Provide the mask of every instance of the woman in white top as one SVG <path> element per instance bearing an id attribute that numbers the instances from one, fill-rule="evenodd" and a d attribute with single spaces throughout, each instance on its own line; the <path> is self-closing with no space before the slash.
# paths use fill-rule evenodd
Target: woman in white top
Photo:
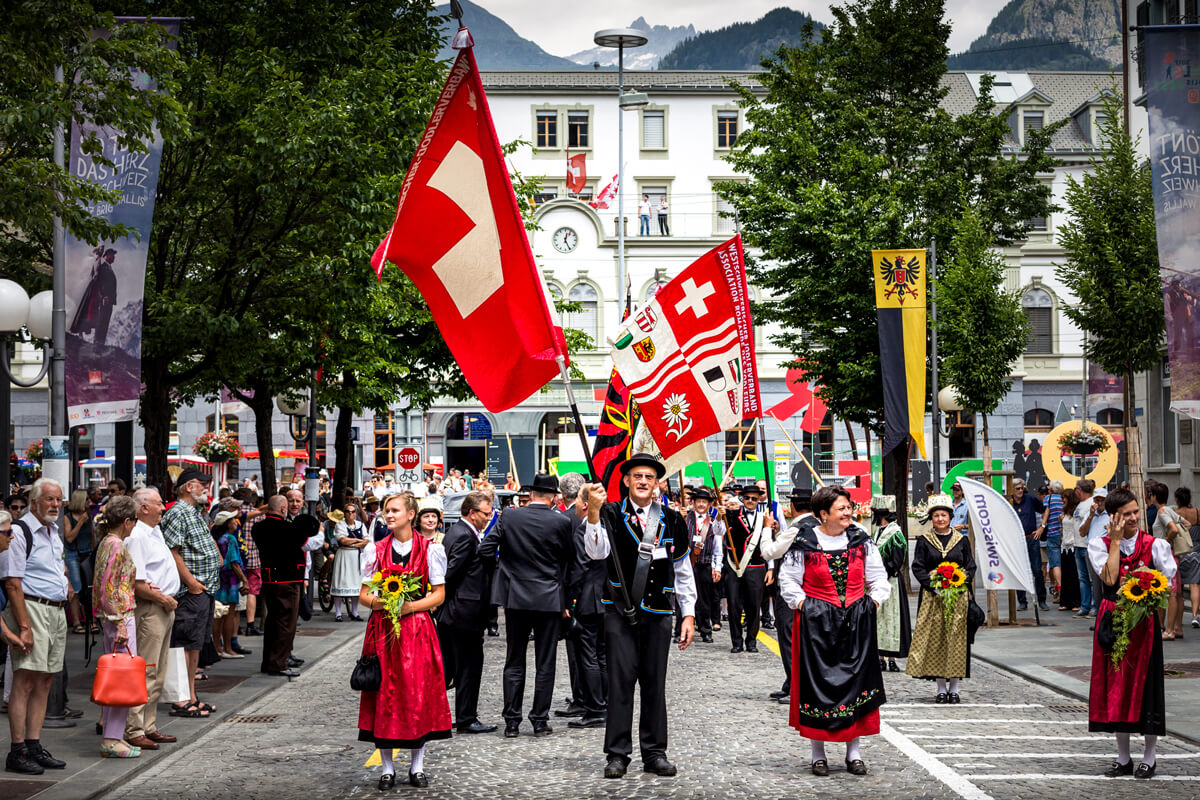
<path id="1" fill-rule="evenodd" d="M 811 741 L 813 775 L 824 776 L 830 774 L 825 753 L 826 741 L 847 742 L 846 765 L 849 774 L 866 775 L 866 767 L 861 757 L 859 736 L 879 734 L 879 707 L 886 701 L 877 648 L 876 611 L 892 591 L 879 551 L 866 532 L 852 523 L 853 506 L 845 488 L 826 486 L 812 494 L 811 508 L 820 525 L 802 527 L 782 560 L 778 576 L 780 595 L 794 609 L 790 724 Z"/>
<path id="2" fill-rule="evenodd" d="M 395 785 L 394 748 L 410 749 L 412 759 L 407 781 L 418 788 L 429 785 L 422 765 L 427 741 L 451 738 L 451 719 L 444 683 L 444 671 L 437 634 L 430 612 L 443 602 L 447 560 L 444 546 L 415 535 L 412 524 L 417 511 L 417 499 L 408 492 L 387 497 L 382 511 L 390 534 L 376 544 L 363 567 L 360 600 L 372 612 L 364 642 L 363 655 L 377 655 L 382 676 L 379 691 L 362 691 L 358 724 L 360 741 L 372 742 L 379 750 L 384 770 L 378 785 L 382 791 Z M 419 596 L 402 604 L 399 635 L 395 633 L 392 619 L 383 608 L 383 601 L 367 589 L 376 572 L 397 572 L 417 573 L 426 589 Z"/>
<path id="3" fill-rule="evenodd" d="M 373 543 L 368 533 L 368 529 L 362 520 L 362 512 L 355 502 L 345 504 L 342 513 L 332 512 L 328 515 L 336 521 L 333 537 L 337 547 L 332 575 L 331 596 L 341 600 L 345 612 L 353 621 L 363 621 L 358 613 L 359 595 L 362 584 L 362 564 L 365 548 Z M 335 622 L 341 622 L 343 618 L 343 608 L 335 608 Z"/>

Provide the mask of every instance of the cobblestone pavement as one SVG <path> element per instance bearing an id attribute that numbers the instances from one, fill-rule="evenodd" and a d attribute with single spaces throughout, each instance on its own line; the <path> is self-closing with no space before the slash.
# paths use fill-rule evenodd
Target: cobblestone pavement
<path id="1" fill-rule="evenodd" d="M 759 654 L 729 654 L 727 633 L 715 643 L 672 652 L 669 677 L 670 756 L 681 772 L 675 779 L 641 774 L 636 758 L 625 780 L 603 780 L 602 730 L 569 730 L 563 719 L 552 719 L 554 735 L 534 740 L 527 721 L 518 740 L 506 740 L 498 733 L 431 743 L 425 761 L 431 785 L 419 795 L 431 798 L 521 797 L 530 799 L 680 797 L 828 798 L 854 796 L 925 799 L 1018 800 L 1068 795 L 1141 798 L 1149 787 L 1131 778 L 1108 780 L 1098 775 L 1113 757 L 1112 738 L 1087 734 L 1085 709 L 1079 702 L 976 661 L 971 679 L 962 683 L 963 705 L 933 706 L 930 683 L 888 673 L 883 735 L 867 740 L 862 752 L 871 774 L 857 778 L 844 773 L 842 745 L 829 745 L 830 778 L 810 776 L 807 743 L 786 725 L 787 708 L 765 698 L 782 680 L 780 660 L 761 645 Z M 283 685 L 244 710 L 242 718 L 273 714 L 273 722 L 231 721 L 160 760 L 106 796 L 119 800 L 274 800 L 287 797 L 352 798 L 377 796 L 378 766 L 365 766 L 374 753 L 356 740 L 357 695 L 348 688 L 348 677 L 359 650 L 355 641 L 335 651 L 297 681 Z M 1159 747 L 1159 772 L 1152 789 L 1158 798 L 1200 797 L 1200 749 L 1168 738 Z M 499 723 L 503 637 L 487 639 L 481 718 Z M 556 700 L 566 695 L 567 667 L 560 647 Z M 408 753 L 396 753 L 400 777 L 407 771 Z M 418 792 L 403 783 L 393 793 Z M 1135 759 L 1142 742 L 1134 738 Z M 528 688 L 532 685 L 532 647 Z"/>

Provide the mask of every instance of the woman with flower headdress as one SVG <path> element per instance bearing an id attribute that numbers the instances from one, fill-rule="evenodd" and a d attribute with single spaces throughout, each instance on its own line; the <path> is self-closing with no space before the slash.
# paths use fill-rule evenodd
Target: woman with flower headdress
<path id="1" fill-rule="evenodd" d="M 907 537 L 896 521 L 895 497 L 891 495 L 874 495 L 871 501 L 873 516 L 873 528 L 872 539 L 878 549 L 887 572 L 891 593 L 886 601 L 880 606 L 877 618 L 877 639 L 881 668 L 894 672 L 901 671 L 895 659 L 907 657 L 911 643 L 912 633 L 906 588 L 898 578 L 907 561 L 908 549 Z"/>
<path id="2" fill-rule="evenodd" d="M 1139 529 L 1139 503 L 1128 489 L 1116 489 L 1107 495 L 1104 505 L 1110 521 L 1103 536 L 1089 537 L 1088 556 L 1092 568 L 1099 574 L 1103 591 L 1095 628 L 1089 699 L 1089 731 L 1116 733 L 1118 757 L 1103 774 L 1108 777 L 1127 775 L 1147 779 L 1155 775 L 1157 738 L 1165 733 L 1164 661 L 1158 616 L 1150 609 L 1122 637 L 1116 615 L 1122 606 L 1145 600 L 1150 592 L 1165 595 L 1177 569 L 1170 543 Z M 1143 733 L 1146 748 L 1141 762 L 1135 770 L 1130 755 L 1130 733 Z"/>
<path id="3" fill-rule="evenodd" d="M 929 499 L 928 508 L 932 529 L 921 533 L 915 543 L 911 571 L 920 586 L 917 619 L 906 666 L 906 673 L 917 678 L 937 680 L 936 704 L 958 704 L 961 700 L 958 690 L 960 678 L 970 677 L 970 648 L 968 638 L 968 607 L 976 570 L 969 539 L 950 526 L 955 502 L 948 495 L 939 495 Z"/>
<path id="4" fill-rule="evenodd" d="M 414 787 L 429 785 L 424 770 L 425 745 L 429 741 L 451 738 L 451 718 L 444 686 L 444 671 L 436 630 L 430 612 L 443 602 L 447 558 L 443 546 L 414 534 L 413 524 L 418 508 L 417 499 L 407 492 L 386 497 L 382 513 L 390 534 L 370 548 L 362 569 L 363 583 L 359 601 L 371 611 L 362 654 L 378 656 L 382 679 L 378 691 L 362 691 L 359 715 L 359 741 L 373 742 L 380 752 L 383 769 L 378 788 L 383 791 L 396 785 L 392 749 L 410 749 L 412 758 L 407 782 Z M 384 591 L 393 591 L 385 583 L 393 579 L 398 587 L 405 572 L 418 577 L 423 588 L 418 597 L 402 601 L 395 621 L 387 611 L 384 598 L 371 592 L 368 585 L 384 580 Z"/>

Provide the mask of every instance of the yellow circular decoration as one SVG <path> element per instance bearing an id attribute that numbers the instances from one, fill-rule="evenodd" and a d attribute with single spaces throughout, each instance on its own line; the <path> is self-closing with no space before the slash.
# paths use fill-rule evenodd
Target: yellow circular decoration
<path id="1" fill-rule="evenodd" d="M 1079 428 L 1079 422 L 1071 421 L 1060 425 L 1053 429 L 1046 438 L 1041 451 L 1044 473 L 1049 481 L 1058 480 L 1063 484 L 1064 489 L 1073 489 L 1080 478 L 1068 472 L 1063 466 L 1059 441 L 1060 437 Z M 1096 454 L 1098 460 L 1095 468 L 1083 477 L 1094 481 L 1099 486 L 1105 486 L 1115 476 L 1119 458 L 1115 440 L 1104 428 L 1092 422 L 1087 422 L 1088 430 L 1102 434 L 1110 444 L 1107 449 Z"/>

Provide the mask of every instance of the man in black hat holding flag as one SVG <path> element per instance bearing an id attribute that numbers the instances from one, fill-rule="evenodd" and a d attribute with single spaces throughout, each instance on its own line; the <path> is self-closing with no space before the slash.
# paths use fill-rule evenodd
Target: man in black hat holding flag
<path id="1" fill-rule="evenodd" d="M 478 553 L 483 560 L 498 561 L 492 592 L 492 603 L 505 608 L 507 648 L 503 679 L 505 738 L 519 737 L 526 673 L 526 656 L 530 634 L 534 634 L 536 675 L 533 701 L 529 715 L 535 737 L 553 733 L 548 721 L 554 685 L 556 654 L 560 620 L 567 615 L 567 571 L 575 555 L 572 520 L 552 507 L 559 488 L 557 477 L 539 472 L 531 484 L 521 487 L 529 492 L 530 500 L 528 506 L 505 509 L 497 525 L 479 542 Z"/>
<path id="2" fill-rule="evenodd" d="M 761 551 L 761 547 L 770 531 L 778 529 L 778 524 L 766 508 L 761 506 L 763 491 L 752 482 L 740 488 L 741 504 L 731 499 L 726 507 L 725 521 L 726 525 L 725 556 L 729 569 L 726 573 L 726 585 L 732 653 L 757 653 L 757 640 L 762 599 L 765 587 L 773 578 L 771 570 Z M 743 611 L 745 616 L 744 626 L 742 620 Z"/>
<path id="3" fill-rule="evenodd" d="M 665 683 L 675 604 L 681 609 L 680 650 L 687 648 L 693 639 L 696 590 L 689 554 L 690 548 L 686 524 L 681 514 L 654 499 L 654 490 L 665 473 L 665 466 L 650 454 L 638 453 L 620 465 L 628 498 L 622 502 L 608 502 L 603 486 L 596 484 L 589 486 L 588 513 L 585 534 L 586 553 L 594 560 L 609 558 L 605 626 L 609 691 L 605 743 L 605 778 L 623 778 L 632 754 L 632 723 L 634 684 L 640 688 L 642 712 L 639 724 L 640 750 L 644 771 L 662 776 L 675 776 L 677 769 L 666 757 L 667 727 Z"/>

